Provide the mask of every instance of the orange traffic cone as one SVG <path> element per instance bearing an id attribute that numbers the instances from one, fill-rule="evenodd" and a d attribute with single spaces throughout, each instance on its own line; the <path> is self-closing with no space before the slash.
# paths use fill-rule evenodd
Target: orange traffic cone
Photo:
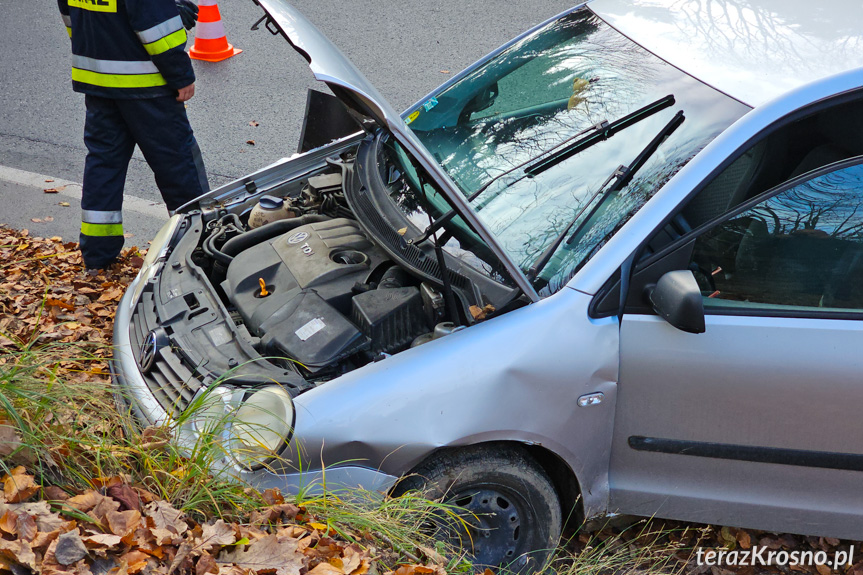
<path id="1" fill-rule="evenodd" d="M 195 42 L 189 53 L 192 59 L 214 62 L 225 60 L 243 51 L 228 43 L 216 0 L 200 0 Z"/>

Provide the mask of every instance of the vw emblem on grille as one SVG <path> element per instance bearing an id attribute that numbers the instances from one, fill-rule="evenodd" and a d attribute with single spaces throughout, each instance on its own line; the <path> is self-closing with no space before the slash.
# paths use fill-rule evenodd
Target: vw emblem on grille
<path id="1" fill-rule="evenodd" d="M 297 244 L 306 240 L 310 235 L 308 232 L 300 231 L 302 232 L 297 232 L 290 236 L 287 241 L 290 244 Z"/>
<path id="2" fill-rule="evenodd" d="M 148 373 L 153 367 L 156 357 L 158 345 L 158 337 L 155 331 L 150 331 L 145 338 L 140 348 L 139 361 L 140 367 L 143 373 Z"/>

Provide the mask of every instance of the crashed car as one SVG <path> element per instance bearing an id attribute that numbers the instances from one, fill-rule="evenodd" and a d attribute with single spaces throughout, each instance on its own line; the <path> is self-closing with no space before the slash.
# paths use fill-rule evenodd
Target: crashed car
<path id="1" fill-rule="evenodd" d="M 194 440 L 203 418 L 179 418 L 192 406 L 205 405 L 206 417 L 233 412 L 241 422 L 227 429 L 233 448 L 223 464 L 239 477 L 259 486 L 294 489 L 321 481 L 393 493 L 421 487 L 452 502 L 477 518 L 470 528 L 474 560 L 521 570 L 541 564 L 567 520 L 628 514 L 863 540 L 859 491 L 863 446 L 859 439 L 863 290 L 863 13 L 851 2 L 695 2 L 598 0 L 572 9 L 513 39 L 398 115 L 337 48 L 285 0 L 259 0 L 267 29 L 291 43 L 336 98 L 318 96 L 306 122 L 304 151 L 213 191 L 180 210 L 159 233 L 115 315 L 115 386 L 119 396 L 143 424 L 179 421 L 178 434 Z"/>

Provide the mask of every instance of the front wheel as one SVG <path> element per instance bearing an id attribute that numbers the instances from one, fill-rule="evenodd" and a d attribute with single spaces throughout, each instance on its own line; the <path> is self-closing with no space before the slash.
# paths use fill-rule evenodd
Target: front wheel
<path id="1" fill-rule="evenodd" d="M 551 481 L 545 472 L 522 448 L 480 447 L 436 454 L 399 483 L 394 494 L 398 495 L 410 490 L 418 490 L 430 499 L 440 499 L 458 508 L 459 521 L 445 521 L 439 528 L 439 536 L 466 549 L 475 566 L 486 566 L 518 573 L 530 573 L 540 569 L 556 546 L 561 532 L 562 516 L 559 498 Z"/>

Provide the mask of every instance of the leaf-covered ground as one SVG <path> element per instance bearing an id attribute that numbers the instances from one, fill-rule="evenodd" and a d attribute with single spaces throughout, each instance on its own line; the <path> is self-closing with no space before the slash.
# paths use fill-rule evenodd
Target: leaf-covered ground
<path id="1" fill-rule="evenodd" d="M 242 521 L 227 522 L 213 517 L 197 522 L 171 504 L 123 475 L 93 480 L 89 488 L 68 492 L 34 476 L 34 470 L 15 464 L 29 461 L 19 448 L 21 439 L 0 407 L 0 457 L 3 491 L 0 495 L 0 570 L 16 575 L 74 573 L 83 575 L 190 574 L 358 575 L 381 572 L 377 559 L 386 554 L 371 534 L 334 529 L 330 521 L 288 501 L 276 490 L 260 493 L 261 506 Z M 143 262 L 144 249 L 126 248 L 119 262 L 106 272 L 84 272 L 76 243 L 66 243 L 60 238 L 38 238 L 0 225 L 0 369 L 19 359 L 15 352 L 52 344 L 87 345 L 89 351 L 85 358 L 78 352 L 56 359 L 58 378 L 108 388 L 108 362 L 115 305 Z M 573 531 L 554 568 L 573 575 L 614 573 L 681 572 L 697 575 L 791 573 L 863 575 L 863 544 L 829 538 L 767 533 L 740 529 L 655 521 L 626 528 L 606 529 L 596 533 Z M 851 564 L 835 568 L 812 565 L 739 567 L 695 565 L 694 547 L 743 551 L 758 546 L 773 550 L 826 551 L 832 559 L 836 551 L 848 550 L 853 545 L 856 551 Z M 428 564 L 400 565 L 393 575 L 444 575 L 443 559 L 427 548 Z M 154 430 L 149 447 L 156 449 L 164 443 Z M 667 560 L 652 560 L 652 549 Z M 51 414 L 42 423 L 51 424 Z"/>
<path id="2" fill-rule="evenodd" d="M 23 467 L 16 467 L 4 476 L 0 508 L 0 567 L 17 575 L 32 572 L 53 575 L 72 573 L 83 575 L 115 575 L 193 573 L 197 575 L 213 574 L 338 575 L 364 575 L 370 568 L 370 549 L 329 537 L 327 525 L 316 522 L 303 508 L 287 503 L 275 489 L 264 494 L 271 504 L 254 514 L 248 524 L 228 523 L 220 519 L 203 524 L 194 522 L 170 504 L 142 488 L 130 485 L 121 477 L 108 478 L 96 488 L 72 496 L 58 488 L 41 488 Z"/>
<path id="3" fill-rule="evenodd" d="M 94 352 L 106 359 L 110 356 L 110 345 L 115 306 L 142 264 L 144 254 L 135 247 L 124 250 L 119 262 L 109 270 L 97 273 L 84 272 L 77 242 L 64 242 L 60 237 L 46 238 L 32 237 L 27 230 L 13 230 L 0 226 L 0 350 L 17 350 L 24 346 L 45 344 L 53 342 L 106 344 Z M 108 366 L 106 361 L 93 361 L 86 366 L 69 364 L 65 366 L 69 377 L 92 381 L 96 379 L 108 382 Z M 0 355 L 0 366 L 7 359 Z"/>

